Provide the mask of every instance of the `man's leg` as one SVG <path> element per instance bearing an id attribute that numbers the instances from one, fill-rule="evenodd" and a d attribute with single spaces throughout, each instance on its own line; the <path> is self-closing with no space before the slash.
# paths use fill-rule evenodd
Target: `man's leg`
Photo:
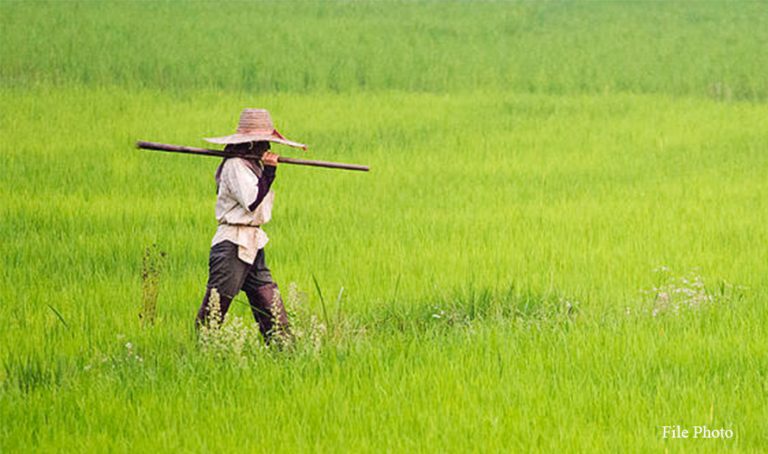
<path id="1" fill-rule="evenodd" d="M 270 271 L 266 265 L 264 250 L 260 249 L 257 254 L 256 258 L 246 277 L 243 288 L 248 297 L 254 317 L 266 342 L 269 343 L 274 336 L 284 337 L 290 335 L 288 318 L 277 286 L 274 282 Z"/>
<path id="2" fill-rule="evenodd" d="M 210 306 L 209 301 L 212 289 L 216 289 L 220 298 L 220 322 L 222 322 L 230 306 L 232 300 L 241 289 L 246 278 L 250 266 L 238 258 L 238 246 L 231 242 L 225 241 L 214 245 L 211 249 L 209 259 L 209 275 L 206 292 L 196 318 L 196 325 L 199 326 L 207 321 L 210 314 Z"/>

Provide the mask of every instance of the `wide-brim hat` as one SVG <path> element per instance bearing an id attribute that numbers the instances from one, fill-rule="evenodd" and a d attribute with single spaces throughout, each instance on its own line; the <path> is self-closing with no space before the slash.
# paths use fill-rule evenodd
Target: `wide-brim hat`
<path id="1" fill-rule="evenodd" d="M 260 141 L 268 141 L 306 150 L 307 145 L 288 140 L 278 132 L 275 128 L 268 110 L 262 109 L 247 108 L 242 111 L 236 133 L 231 135 L 221 137 L 209 138 L 203 138 L 209 142 L 219 144 L 236 144 Z"/>

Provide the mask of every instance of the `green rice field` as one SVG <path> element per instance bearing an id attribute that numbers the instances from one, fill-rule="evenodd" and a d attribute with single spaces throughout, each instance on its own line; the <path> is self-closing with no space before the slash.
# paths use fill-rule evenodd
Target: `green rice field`
<path id="1" fill-rule="evenodd" d="M 323 2 L 41 2 L 0 0 L 0 452 L 765 452 L 768 438 L 768 6 L 766 2 L 455 2 L 337 1 Z M 193 321 L 205 289 L 209 248 L 216 226 L 214 173 L 219 159 L 135 149 L 137 139 L 203 147 L 202 137 L 232 134 L 243 107 L 268 108 L 284 136 L 310 145 L 308 153 L 275 145 L 273 151 L 292 157 L 370 164 L 371 173 L 279 165 L 266 257 L 292 314 L 297 339 L 284 349 L 265 348 L 256 334 L 244 293 L 235 300 L 224 328 L 206 340 L 196 334 Z M 672 436 L 678 425 L 690 436 Z"/>

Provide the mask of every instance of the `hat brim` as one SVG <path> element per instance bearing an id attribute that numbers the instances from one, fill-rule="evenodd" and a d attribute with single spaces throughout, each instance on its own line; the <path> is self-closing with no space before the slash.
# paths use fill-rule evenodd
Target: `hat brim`
<path id="1" fill-rule="evenodd" d="M 267 141 L 305 150 L 307 149 L 307 145 L 292 141 L 272 135 L 260 134 L 234 134 L 226 136 L 213 138 L 204 138 L 204 140 L 211 143 L 228 145 L 226 144 L 237 144 L 250 142 Z"/>

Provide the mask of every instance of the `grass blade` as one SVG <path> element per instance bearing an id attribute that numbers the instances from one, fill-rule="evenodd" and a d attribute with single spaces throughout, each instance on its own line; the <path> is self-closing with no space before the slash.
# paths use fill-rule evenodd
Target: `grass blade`
<path id="1" fill-rule="evenodd" d="M 330 327 L 329 319 L 328 316 L 326 306 L 323 295 L 318 282 L 316 278 L 313 273 L 312 277 L 314 284 L 316 290 L 319 296 L 321 303 L 323 314 L 326 324 L 326 326 Z"/>
<path id="2" fill-rule="evenodd" d="M 56 308 L 49 304 L 47 304 L 47 305 L 54 313 L 64 326 L 68 329 L 70 329 L 68 325 L 61 314 Z"/>

